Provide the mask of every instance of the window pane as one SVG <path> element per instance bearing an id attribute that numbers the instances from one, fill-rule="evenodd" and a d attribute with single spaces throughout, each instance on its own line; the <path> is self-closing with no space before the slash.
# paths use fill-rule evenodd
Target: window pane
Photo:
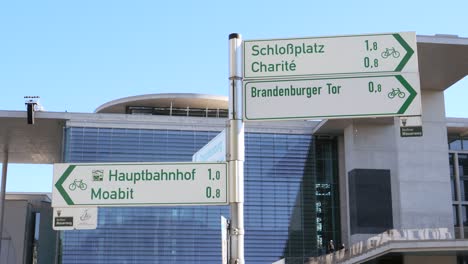
<path id="1" fill-rule="evenodd" d="M 454 158 L 455 155 L 452 153 L 450 153 L 449 156 L 450 173 L 451 187 L 452 199 L 453 201 L 457 200 L 456 186 L 455 175 Z"/>
<path id="2" fill-rule="evenodd" d="M 463 137 L 462 144 L 462 149 L 464 150 L 468 150 L 468 137 Z"/>
<path id="3" fill-rule="evenodd" d="M 458 219 L 459 213 L 458 215 L 457 205 L 453 205 L 453 219 L 455 235 L 455 238 L 461 238 L 461 234 L 460 232 L 461 230 Z"/>
<path id="4" fill-rule="evenodd" d="M 462 207 L 462 218 L 464 229 L 464 237 L 467 238 L 468 238 L 468 206 L 464 205 Z"/>
<path id="5" fill-rule="evenodd" d="M 461 137 L 455 136 L 449 136 L 448 141 L 450 151 L 451 150 L 462 150 L 462 144 L 460 138 Z"/>
<path id="6" fill-rule="evenodd" d="M 461 188 L 462 200 L 467 201 L 468 201 L 468 154 L 458 154 L 459 169 L 460 181 Z"/>

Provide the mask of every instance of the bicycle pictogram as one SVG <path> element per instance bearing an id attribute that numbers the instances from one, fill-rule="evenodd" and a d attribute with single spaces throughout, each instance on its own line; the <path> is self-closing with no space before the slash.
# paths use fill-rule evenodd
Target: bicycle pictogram
<path id="1" fill-rule="evenodd" d="M 69 185 L 69 189 L 72 191 L 73 191 L 77 188 L 78 188 L 82 190 L 86 190 L 87 188 L 87 184 L 84 183 L 82 179 L 80 180 L 76 179 Z"/>
<path id="2" fill-rule="evenodd" d="M 386 48 L 381 54 L 382 58 L 386 59 L 387 58 L 391 56 L 395 57 L 393 58 L 398 58 L 400 56 L 400 52 L 399 52 L 393 47 L 391 48 Z"/>
<path id="3" fill-rule="evenodd" d="M 403 98 L 407 95 L 405 93 L 398 88 L 392 88 L 392 91 L 388 93 L 388 97 L 391 99 L 395 98 L 397 95 L 399 98 Z"/>
<path id="4" fill-rule="evenodd" d="M 85 221 L 90 219 L 91 217 L 92 216 L 88 214 L 88 209 L 85 209 L 83 214 L 80 216 L 80 220 Z"/>

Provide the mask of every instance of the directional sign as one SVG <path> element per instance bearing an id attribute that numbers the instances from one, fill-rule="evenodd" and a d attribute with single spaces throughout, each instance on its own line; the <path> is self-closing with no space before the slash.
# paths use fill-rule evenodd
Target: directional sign
<path id="1" fill-rule="evenodd" d="M 227 186 L 227 163 L 118 163 L 114 164 L 54 164 L 54 179 L 52 207 L 65 207 L 74 206 L 78 207 L 93 206 L 122 206 L 175 205 L 223 205 L 228 203 Z"/>
<path id="2" fill-rule="evenodd" d="M 86 229 L 97 229 L 97 223 L 98 211 L 96 207 L 92 208 L 79 208 L 75 207 L 73 208 L 53 208 L 53 230 L 72 230 L 77 229 L 81 230 Z"/>
<path id="3" fill-rule="evenodd" d="M 285 77 L 299 77 L 319 75 L 397 72 L 418 72 L 416 37 L 414 32 L 397 33 L 326 37 L 286 39 L 260 40 L 250 40 L 244 41 L 243 56 L 243 67 L 244 79 L 259 79 Z"/>
<path id="4" fill-rule="evenodd" d="M 214 138 L 204 146 L 192 156 L 192 162 L 213 162 L 217 161 L 222 162 L 226 161 L 226 134 L 225 129 Z"/>
<path id="5" fill-rule="evenodd" d="M 244 83 L 244 120 L 309 119 L 330 118 L 365 117 L 421 115 L 421 107 L 419 77 L 417 73 L 406 73 L 399 75 L 342 77 L 344 78 L 324 78 L 293 80 L 268 80 L 248 81 Z"/>

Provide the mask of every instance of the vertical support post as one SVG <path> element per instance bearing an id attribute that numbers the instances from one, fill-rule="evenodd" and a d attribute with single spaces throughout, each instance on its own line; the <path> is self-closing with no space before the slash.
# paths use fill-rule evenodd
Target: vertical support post
<path id="1" fill-rule="evenodd" d="M 461 180 L 460 175 L 459 164 L 458 153 L 453 153 L 454 175 L 455 189 L 456 193 L 456 197 L 455 198 L 458 203 L 456 205 L 456 209 L 458 213 L 457 220 L 459 224 L 459 230 L 458 237 L 464 239 L 466 239 L 464 235 L 464 231 L 463 218 L 462 212 L 463 207 L 461 204 L 462 200 L 461 191 Z M 454 238 L 457 238 L 457 231 L 455 228 L 454 233 Z"/>
<path id="2" fill-rule="evenodd" d="M 230 264 L 245 264 L 244 255 L 244 158 L 245 154 L 244 145 L 244 130 L 242 100 L 242 80 L 240 68 L 241 45 L 242 41 L 240 34 L 233 33 L 229 35 L 229 80 L 230 84 L 229 99 L 229 122 L 228 127 L 229 135 L 227 147 L 227 160 L 229 165 L 230 189 L 231 230 L 230 229 L 231 241 L 231 245 Z"/>
<path id="3" fill-rule="evenodd" d="M 4 149 L 4 156 L 2 170 L 1 190 L 0 191 L 0 201 L 1 205 L 0 212 L 0 257 L 2 253 L 2 251 L 1 253 L 3 236 L 4 216 L 5 201 L 6 181 L 7 174 L 8 160 L 8 149 Z"/>

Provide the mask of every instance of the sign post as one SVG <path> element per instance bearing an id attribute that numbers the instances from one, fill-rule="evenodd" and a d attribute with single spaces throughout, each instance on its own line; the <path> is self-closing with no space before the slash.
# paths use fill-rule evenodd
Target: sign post
<path id="1" fill-rule="evenodd" d="M 244 159 L 245 155 L 244 144 L 244 126 L 242 110 L 242 78 L 240 74 L 239 60 L 242 40 L 240 34 L 233 33 L 229 35 L 229 78 L 230 82 L 229 115 L 229 136 L 227 154 L 228 159 L 231 190 L 230 204 L 231 216 L 231 228 L 230 232 L 231 238 L 231 253 L 230 264 L 245 264 L 244 255 Z"/>
<path id="2" fill-rule="evenodd" d="M 229 238 L 228 234 L 229 222 L 224 216 L 221 216 L 221 254 L 222 258 L 221 260 L 221 264 L 228 264 L 229 258 Z"/>

